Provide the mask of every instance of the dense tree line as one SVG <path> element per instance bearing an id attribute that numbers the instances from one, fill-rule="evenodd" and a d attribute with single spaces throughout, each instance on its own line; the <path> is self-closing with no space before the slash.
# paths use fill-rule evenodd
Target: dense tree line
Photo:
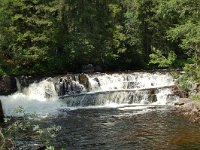
<path id="1" fill-rule="evenodd" d="M 20 74 L 27 73 L 31 74 L 36 73 L 52 72 L 79 71 L 82 65 L 91 64 L 95 66 L 100 66 L 106 70 L 121 70 L 160 67 L 173 67 L 184 66 L 188 69 L 198 72 L 200 63 L 200 0 L 1 0 L 0 7 L 0 68 L 1 74 L 5 73 Z M 196 74 L 195 78 L 200 80 L 200 75 Z"/>

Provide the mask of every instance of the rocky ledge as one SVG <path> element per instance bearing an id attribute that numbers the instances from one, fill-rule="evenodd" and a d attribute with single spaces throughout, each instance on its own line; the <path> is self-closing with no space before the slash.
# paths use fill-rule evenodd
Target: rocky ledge
<path id="1" fill-rule="evenodd" d="M 180 98 L 178 102 L 175 103 L 175 105 L 179 113 L 189 118 L 189 120 L 196 123 L 200 123 L 200 102 L 191 100 L 192 99 L 186 98 Z"/>
<path id="2" fill-rule="evenodd" d="M 0 77 L 0 95 L 9 95 L 17 91 L 17 86 L 15 77 L 7 76 L 4 76 Z"/>

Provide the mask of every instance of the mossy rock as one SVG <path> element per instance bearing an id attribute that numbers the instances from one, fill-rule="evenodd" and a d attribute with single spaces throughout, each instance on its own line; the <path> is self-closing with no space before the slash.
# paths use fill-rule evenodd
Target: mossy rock
<path id="1" fill-rule="evenodd" d="M 79 77 L 79 83 L 83 85 L 88 91 L 89 89 L 89 80 L 86 74 L 80 74 Z"/>

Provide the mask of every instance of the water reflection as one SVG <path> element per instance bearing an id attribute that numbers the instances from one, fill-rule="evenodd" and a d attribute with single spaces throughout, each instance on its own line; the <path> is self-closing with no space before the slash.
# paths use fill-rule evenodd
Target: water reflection
<path id="1" fill-rule="evenodd" d="M 165 110 L 161 109 L 155 109 L 154 111 L 150 111 L 146 113 L 140 114 L 135 113 L 131 110 L 106 109 L 93 109 L 87 110 L 81 109 L 67 112 L 58 117 L 47 120 L 57 124 L 58 125 L 62 126 L 62 132 L 59 133 L 56 144 L 58 148 L 63 147 L 69 149 L 89 149 L 87 150 L 96 149 L 110 149 L 145 150 L 153 149 L 157 150 L 164 149 L 168 150 L 169 149 L 177 150 L 188 149 L 200 149 L 200 129 L 198 124 L 192 124 L 185 118 L 178 116 L 175 111 L 165 107 Z"/>

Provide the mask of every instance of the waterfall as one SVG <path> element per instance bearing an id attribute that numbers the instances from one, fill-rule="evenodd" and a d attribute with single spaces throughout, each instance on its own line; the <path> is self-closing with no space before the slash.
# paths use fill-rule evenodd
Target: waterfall
<path id="1" fill-rule="evenodd" d="M 118 73 L 108 74 L 104 73 L 94 74 L 86 74 L 68 75 L 49 78 L 38 80 L 29 84 L 25 86 L 17 79 L 17 87 L 19 88 L 18 92 L 8 96 L 0 96 L 0 98 L 2 101 L 4 111 L 6 115 L 15 115 L 14 109 L 19 106 L 23 107 L 27 112 L 45 114 L 57 113 L 58 110 L 68 108 L 77 108 L 84 107 L 82 108 L 93 107 L 116 106 L 129 105 L 168 105 L 173 104 L 177 97 L 176 95 L 173 95 L 173 87 L 175 83 L 174 79 L 167 73 L 159 73 L 136 72 L 132 73 Z"/>
<path id="2" fill-rule="evenodd" d="M 55 113 L 57 108 L 61 106 L 60 105 L 57 101 L 58 98 L 57 93 L 55 90 L 54 84 L 50 79 L 46 79 L 40 82 L 35 82 L 31 84 L 27 87 L 22 87 L 19 82 L 20 81 L 17 81 L 18 87 L 18 92 L 8 96 L 0 96 L 0 98 L 2 102 L 4 113 L 8 116 L 13 115 L 17 115 L 15 111 L 16 108 L 21 107 L 28 113 L 37 113 L 45 115 L 51 113 Z"/>
<path id="3" fill-rule="evenodd" d="M 101 74 L 87 75 L 87 78 L 89 86 L 87 92 L 85 92 L 73 95 L 66 95 L 61 98 L 63 102 L 67 104 L 67 106 L 71 107 L 84 106 L 93 106 L 113 104 L 154 104 L 165 105 L 171 103 L 170 99 L 168 95 L 172 94 L 172 88 L 175 84 L 174 79 L 168 74 L 157 73 L 135 72 L 137 73 L 105 74 Z M 173 97 L 176 99 L 176 96 Z"/>

